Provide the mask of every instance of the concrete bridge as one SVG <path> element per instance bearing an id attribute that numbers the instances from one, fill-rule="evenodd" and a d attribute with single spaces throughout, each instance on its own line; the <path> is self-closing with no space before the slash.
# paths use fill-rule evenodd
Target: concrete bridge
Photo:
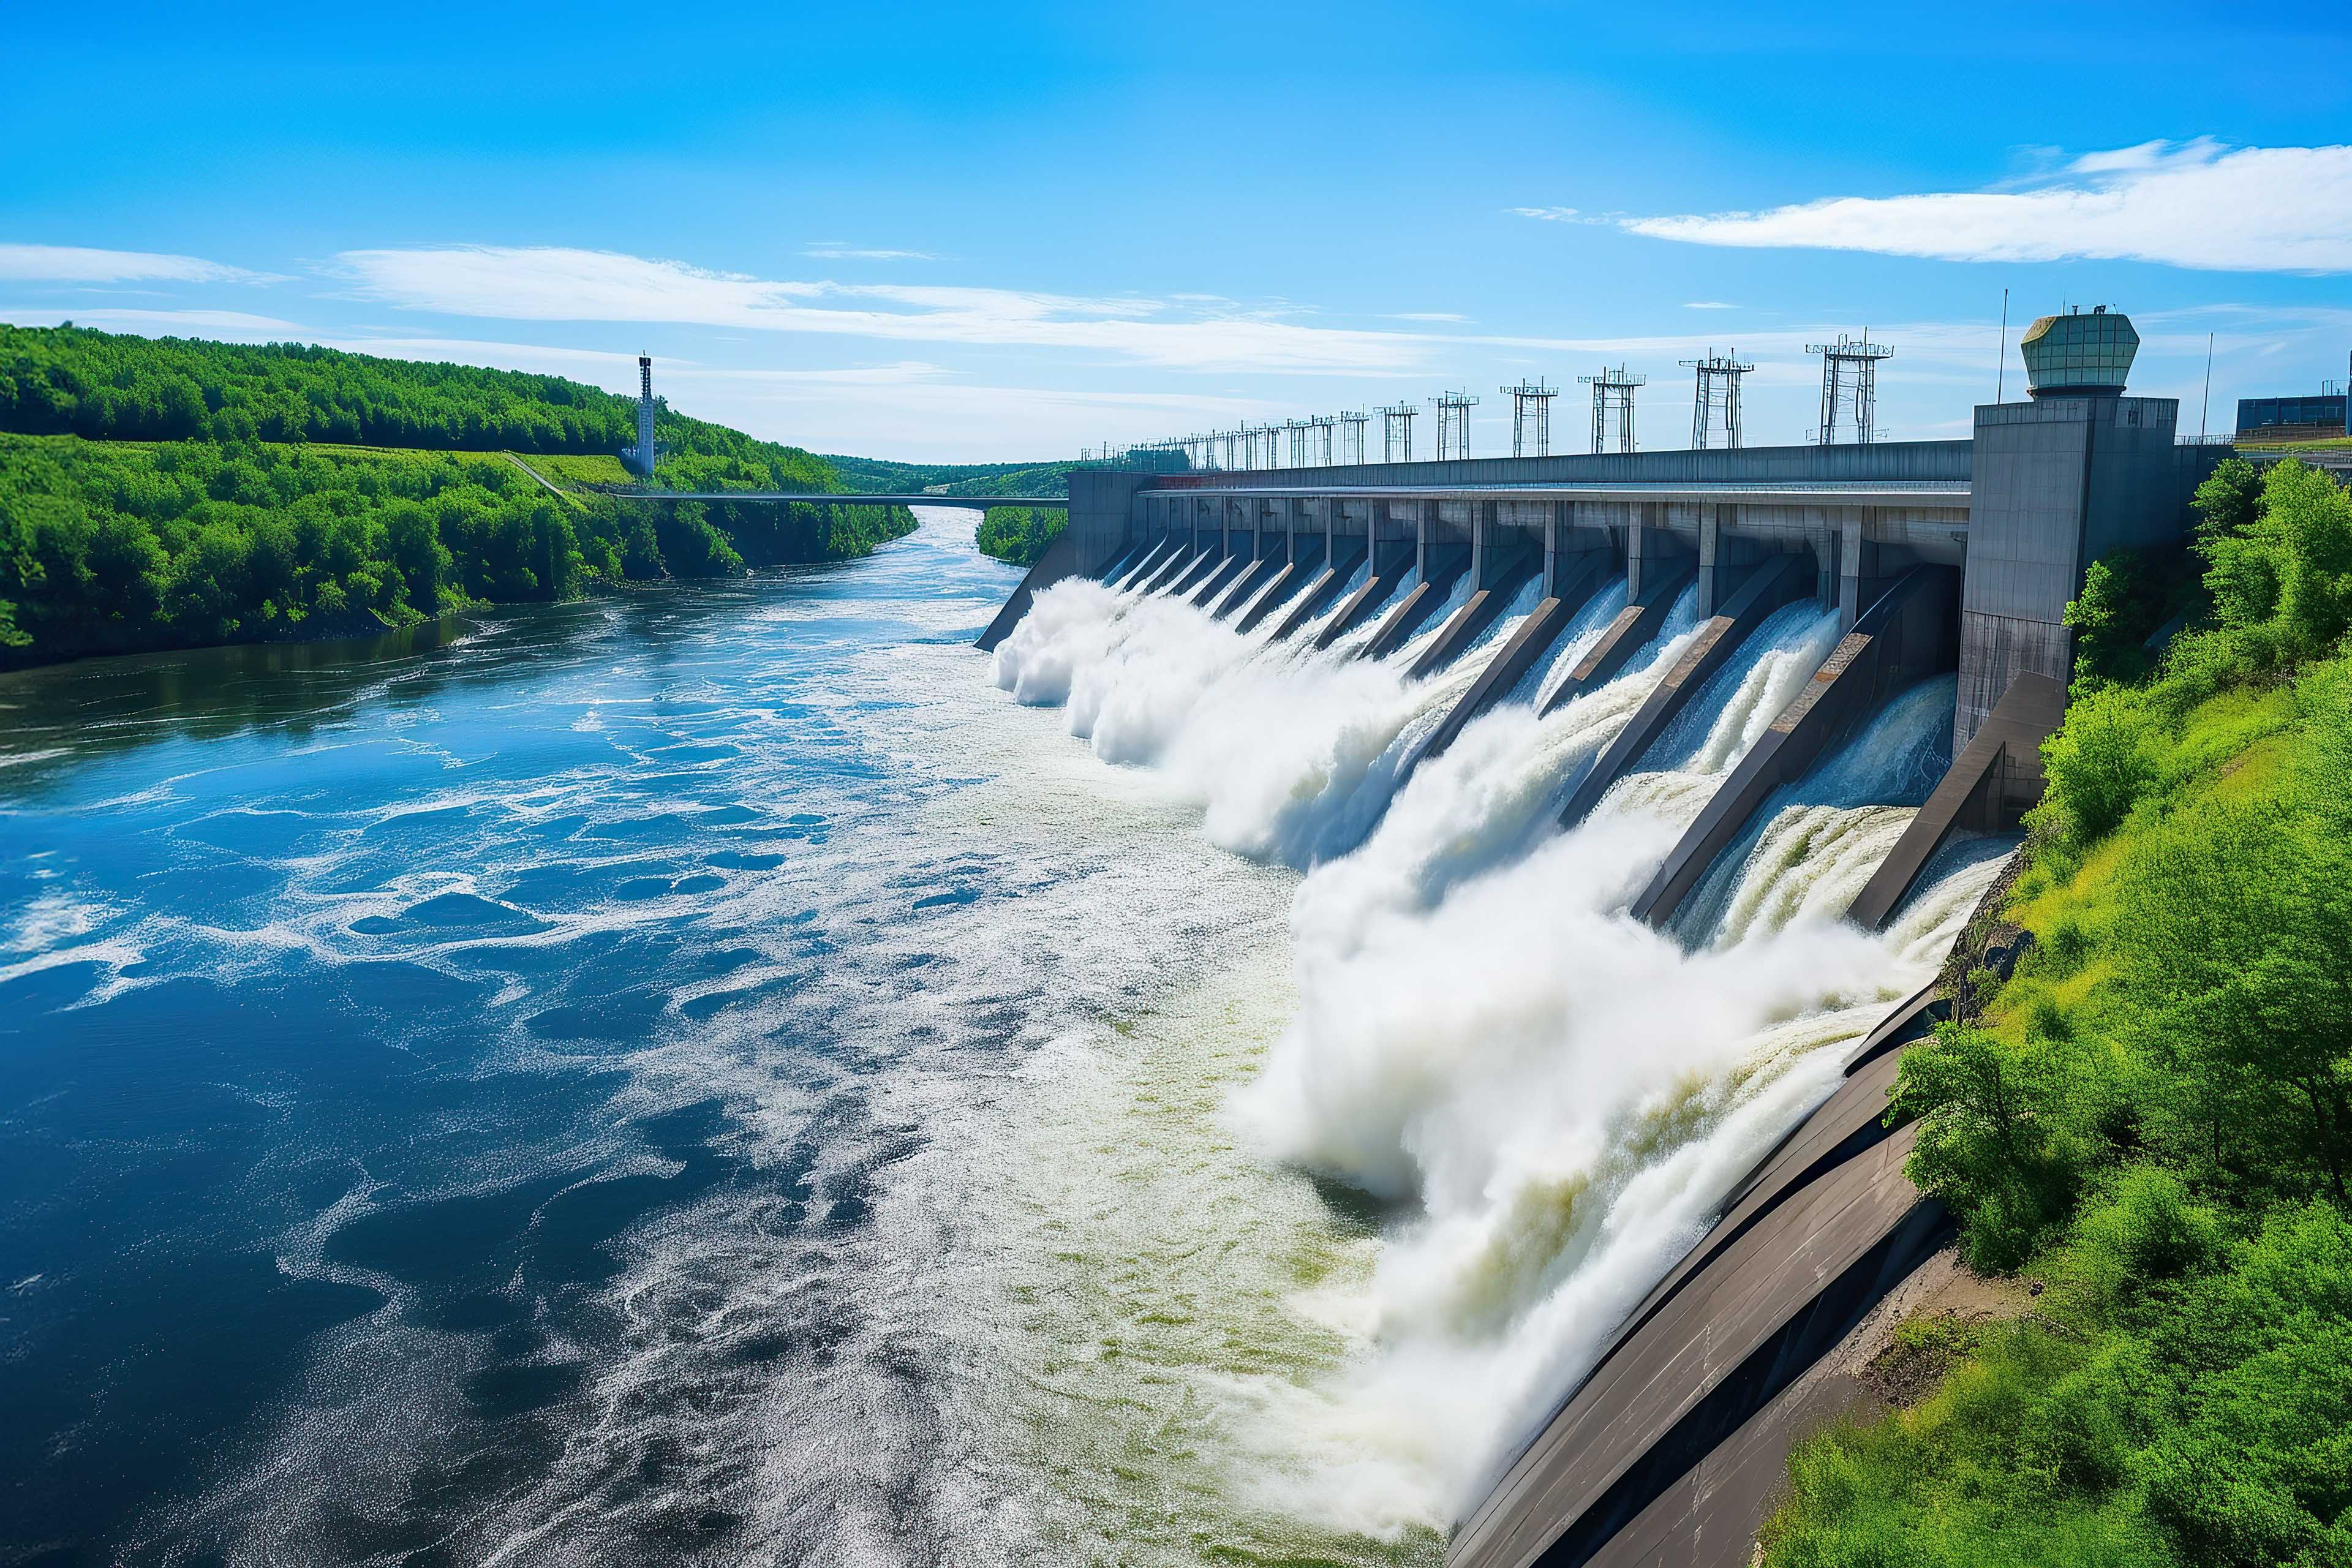
<path id="1" fill-rule="evenodd" d="M 983 510 L 999 507 L 1064 510 L 1070 504 L 1067 497 L 1042 496 L 979 497 L 947 496 L 920 493 L 845 493 L 765 490 L 685 491 L 617 489 L 596 492 L 625 499 L 677 501 L 731 501 L 833 506 L 850 505 L 940 506 Z"/>
<path id="2" fill-rule="evenodd" d="M 1290 636 L 1323 616 L 1322 643 L 1381 618 L 1364 651 L 1382 654 L 1423 632 L 1466 576 L 1469 591 L 1414 663 L 1418 676 L 1459 655 L 1513 599 L 1536 587 L 1537 606 L 1423 746 L 1426 756 L 1517 683 L 1597 595 L 1622 581 L 1626 605 L 1583 656 L 1554 703 L 1612 679 L 1694 584 L 1701 624 L 1690 645 L 1567 802 L 1568 819 L 1581 817 L 1771 610 L 1808 596 L 1837 611 L 1841 641 L 1722 784 L 1630 909 L 1633 917 L 1664 926 L 1766 803 L 1907 683 L 1946 670 L 1958 675 L 1951 768 L 1848 913 L 1866 928 L 1884 925 L 1954 831 L 2011 827 L 2042 791 L 2040 743 L 2062 718 L 2074 655 L 2063 611 L 2099 555 L 2180 538 L 2192 490 L 2228 449 L 2175 443 L 2176 401 L 2121 395 L 2120 385 L 1977 407 L 1970 439 L 1167 475 L 1080 469 L 1071 473 L 1070 524 L 979 640 L 993 648 L 1048 583 L 1155 558 L 1154 584 L 1211 607 Z M 1845 1084 L 1733 1192 L 1716 1226 L 1622 1325 L 1595 1367 L 1528 1440 L 1449 1544 L 1450 1568 L 1665 1564 L 1744 1568 L 1795 1439 L 1857 1396 L 1837 1354 L 1879 1302 L 1906 1288 L 1946 1238 L 1946 1220 L 1902 1175 L 1911 1131 L 1881 1125 L 1901 1045 L 1927 1029 L 1938 1005 L 1923 992 L 1850 1053 Z"/>

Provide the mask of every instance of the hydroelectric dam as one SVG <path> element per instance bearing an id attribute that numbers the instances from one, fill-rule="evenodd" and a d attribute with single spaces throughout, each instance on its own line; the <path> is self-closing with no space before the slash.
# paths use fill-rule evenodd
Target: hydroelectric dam
<path id="1" fill-rule="evenodd" d="M 1848 787 L 1873 763 L 1869 737 L 1930 713 L 1935 732 L 1903 755 L 1934 759 L 1827 912 L 1869 932 L 1889 927 L 1951 858 L 1973 843 L 2000 853 L 2043 787 L 2039 744 L 2062 719 L 2074 656 L 2064 611 L 2102 554 L 2179 540 L 2193 490 L 2227 449 L 2178 441 L 2175 400 L 2128 395 L 2110 315 L 2046 318 L 2028 338 L 2029 397 L 1976 407 L 1969 439 L 1160 473 L 1082 468 L 1070 474 L 1069 522 L 978 641 L 984 651 L 1005 646 L 1056 584 L 1093 581 L 1133 605 L 1184 600 L 1241 638 L 1302 660 L 1383 661 L 1440 699 L 1392 743 L 1386 801 L 1499 710 L 1524 707 L 1538 721 L 1584 702 L 1593 713 L 1579 746 L 1562 746 L 1542 813 L 1569 830 L 1595 818 L 1629 779 L 1713 745 L 1711 763 L 1682 766 L 1673 835 L 1613 910 L 1698 947 L 1749 897 L 1739 879 L 1782 816 L 1876 798 Z M 1446 1561 L 1462 1568 L 1638 1564 L 1746 1564 L 1796 1439 L 1855 1403 L 1860 1386 L 1842 1347 L 1948 1243 L 1948 1220 L 1903 1174 L 1912 1131 L 1882 1124 L 1901 1048 L 1929 1030 L 1941 1007 L 1930 984 L 1839 1045 L 1834 1081 L 1765 1152 L 1713 1190 L 1694 1237 L 1592 1331 L 1599 1339 L 1516 1430 L 1454 1522 Z M 1748 722 L 1727 725 L 1718 712 L 1740 673 L 1769 656 L 1802 660 Z M 1798 834 L 1769 852 L 1801 857 L 1809 841 Z"/>

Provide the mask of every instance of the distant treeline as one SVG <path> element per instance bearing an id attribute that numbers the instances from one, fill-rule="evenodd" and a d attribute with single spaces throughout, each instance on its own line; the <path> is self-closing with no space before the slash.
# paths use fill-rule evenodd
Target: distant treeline
<path id="1" fill-rule="evenodd" d="M 1067 511 L 1060 509 L 997 507 L 987 509 L 977 532 L 977 546 L 984 553 L 1016 565 L 1034 565 L 1067 523 Z"/>
<path id="2" fill-rule="evenodd" d="M 82 330 L 0 328 L 0 662 L 21 664 L 79 655 L 392 626 L 483 603 L 565 599 L 604 584 L 857 555 L 914 527 L 903 509 L 651 502 L 551 491 L 499 451 L 606 454 L 634 437 L 630 402 L 562 378 L 387 360 L 302 347 L 136 339 Z M 843 489 L 813 455 L 663 410 L 656 436 L 672 448 L 657 476 L 664 489 Z"/>
<path id="3" fill-rule="evenodd" d="M 910 492 L 939 488 L 942 493 L 978 498 L 995 496 L 1066 496 L 1073 461 L 980 465 L 924 465 L 825 454 L 823 460 L 835 469 L 848 489 L 866 491 Z"/>

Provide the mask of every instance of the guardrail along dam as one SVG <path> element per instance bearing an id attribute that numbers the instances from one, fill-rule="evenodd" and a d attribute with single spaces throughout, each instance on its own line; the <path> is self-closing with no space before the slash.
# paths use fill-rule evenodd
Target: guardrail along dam
<path id="1" fill-rule="evenodd" d="M 1453 1565 L 1747 1564 L 1793 1440 L 1855 1397 L 1843 1345 L 1945 1246 L 1948 1224 L 1903 1176 L 1910 1132 L 1881 1124 L 1897 1057 L 1932 1022 L 1931 979 L 2016 844 L 2019 816 L 2041 794 L 2040 742 L 2061 718 L 2073 655 L 2063 612 L 2101 553 L 2178 538 L 2217 448 L 2176 443 L 2177 404 L 2125 393 L 2121 363 L 2104 374 L 2029 356 L 2030 396 L 1976 408 L 1971 439 L 1211 471 L 1074 471 L 1067 526 L 979 640 L 1020 702 L 1066 708 L 1068 730 L 1108 760 L 1160 769 L 1199 804 L 1216 844 L 1303 871 L 1291 914 L 1297 1007 L 1264 1072 L 1234 1107 L 1279 1154 L 1381 1216 L 1379 1261 L 1331 1321 L 1369 1347 L 1335 1400 L 1411 1465 L 1336 1464 L 1317 1485 L 1343 1493 L 1349 1516 L 1444 1520 Z"/>

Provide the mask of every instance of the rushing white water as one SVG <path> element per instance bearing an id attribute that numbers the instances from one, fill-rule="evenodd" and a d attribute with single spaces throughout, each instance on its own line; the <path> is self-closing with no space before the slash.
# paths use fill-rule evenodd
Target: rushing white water
<path id="1" fill-rule="evenodd" d="M 1377 661 L 1354 656 L 1376 622 L 1318 652 L 1305 635 L 1275 643 L 1259 631 L 1246 637 L 1178 598 L 1123 593 L 1089 582 L 1069 582 L 1049 588 L 996 653 L 996 679 L 1024 704 L 1065 706 L 1069 728 L 1107 761 L 1158 766 L 1205 809 L 1211 839 L 1236 852 L 1304 867 L 1354 847 L 1383 809 L 1414 743 L 1474 682 L 1493 641 L 1423 681 L 1404 674 L 1459 603 L 1451 602 L 1431 616 L 1427 628 Z"/>
<path id="2" fill-rule="evenodd" d="M 1150 764 L 1203 808 L 1209 837 L 1243 854 L 1306 868 L 1289 918 L 1294 988 L 1278 1039 L 1225 1113 L 1249 1149 L 1366 1192 L 1395 1215 L 1353 1262 L 1321 1266 L 1286 1305 L 1303 1332 L 1337 1339 L 1338 1370 L 1223 1369 L 1194 1381 L 1226 1451 L 1230 1485 L 1268 1510 L 1392 1540 L 1459 1518 L 1517 1440 L 1601 1350 L 1621 1318 L 1704 1230 L 1725 1192 L 1837 1080 L 1839 1051 L 1926 975 L 1994 871 L 1979 859 L 1928 888 L 1888 933 L 1868 935 L 1834 919 L 1900 808 L 1917 763 L 1914 740 L 1932 699 L 1899 703 L 1789 809 L 1844 812 L 1835 822 L 1776 816 L 1722 941 L 1696 952 L 1622 912 L 1713 788 L 1795 694 L 1835 641 L 1835 617 L 1800 605 L 1770 618 L 1582 826 L 1558 831 L 1558 802 L 1688 645 L 1687 605 L 1616 679 L 1538 720 L 1529 696 L 1555 685 L 1623 600 L 1589 605 L 1548 668 L 1396 787 L 1395 762 L 1470 684 L 1484 658 L 1466 658 L 1423 682 L 1402 676 L 1433 628 L 1384 660 L 1235 635 L 1189 605 L 1074 582 L 1049 590 L 996 657 L 996 679 L 1025 704 L 1066 706 L 1068 728 L 1107 762 Z M 1532 603 L 1513 605 L 1481 647 L 1497 647 Z"/>
<path id="3" fill-rule="evenodd" d="M 1685 930 L 1710 931 L 1717 946 L 1735 944 L 1758 930 L 1777 929 L 1802 916 L 1834 917 L 1849 905 L 1894 846 L 1949 762 L 1949 739 L 1957 683 L 1950 676 L 1921 681 L 1889 702 L 1863 731 L 1797 784 L 1776 791 L 1756 813 L 1756 826 L 1707 877 L 1695 895 Z"/>

